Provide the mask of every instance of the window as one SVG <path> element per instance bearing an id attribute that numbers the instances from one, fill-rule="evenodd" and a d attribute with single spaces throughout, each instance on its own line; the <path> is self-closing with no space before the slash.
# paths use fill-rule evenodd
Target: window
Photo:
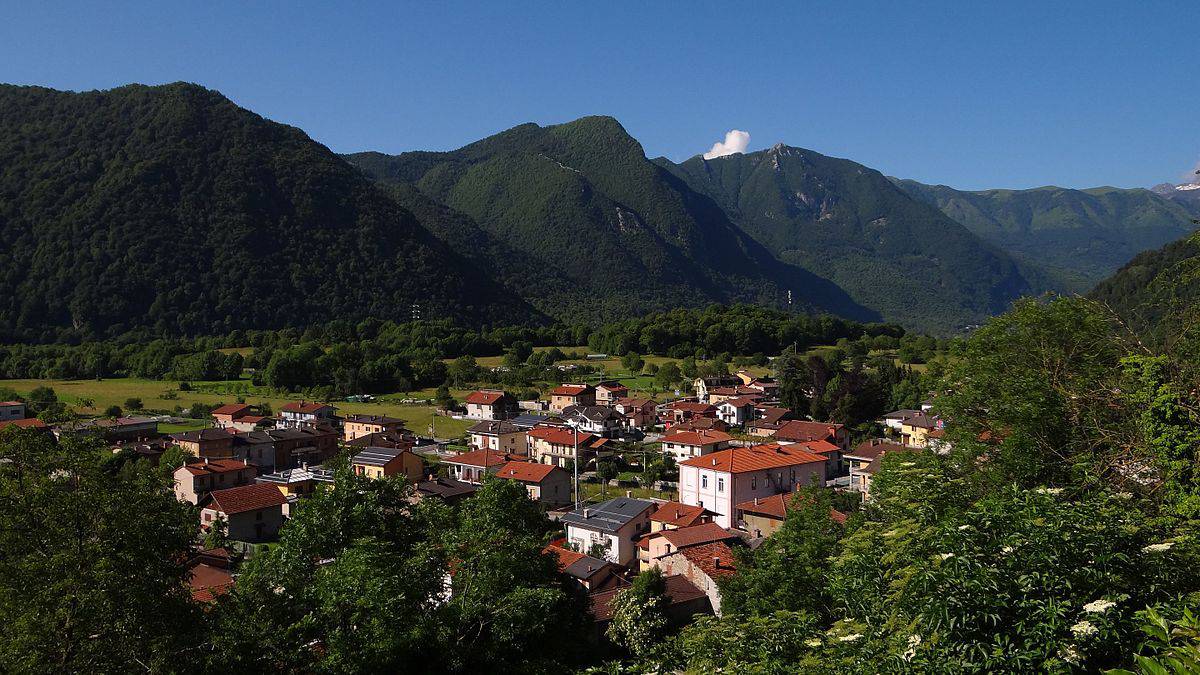
<path id="1" fill-rule="evenodd" d="M 794 483 L 796 480 L 796 472 L 794 468 L 790 470 L 790 481 Z"/>
<path id="2" fill-rule="evenodd" d="M 708 477 L 706 474 L 701 476 L 701 487 L 703 488 L 707 488 L 708 486 Z"/>
<path id="3" fill-rule="evenodd" d="M 724 478 L 717 478 L 717 488 L 718 492 L 724 492 L 725 482 Z"/>
<path id="4" fill-rule="evenodd" d="M 256 512 L 256 520 L 263 520 L 263 513 L 261 510 Z"/>
<path id="5" fill-rule="evenodd" d="M 753 490 L 757 489 L 757 477 L 752 475 L 751 480 L 751 489 Z"/>

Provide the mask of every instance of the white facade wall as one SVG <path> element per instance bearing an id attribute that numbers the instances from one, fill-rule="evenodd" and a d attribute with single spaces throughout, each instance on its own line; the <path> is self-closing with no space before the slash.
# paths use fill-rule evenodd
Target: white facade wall
<path id="1" fill-rule="evenodd" d="M 777 494 L 791 492 L 800 486 L 813 485 L 824 485 L 824 465 L 815 463 L 733 474 L 715 469 L 680 465 L 679 499 L 684 505 L 699 506 L 718 514 L 713 520 L 722 527 L 731 528 L 736 525 L 734 518 L 737 504 L 759 497 L 767 497 Z"/>

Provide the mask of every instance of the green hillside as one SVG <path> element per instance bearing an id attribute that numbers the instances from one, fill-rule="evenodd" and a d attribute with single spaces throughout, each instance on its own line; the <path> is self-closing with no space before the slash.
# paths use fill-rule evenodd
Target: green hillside
<path id="1" fill-rule="evenodd" d="M 762 246 L 735 226 L 711 199 L 692 190 L 676 176 L 647 160 L 640 145 L 611 117 L 590 117 L 557 126 L 522 125 L 451 152 L 415 152 L 394 156 L 366 152 L 347 157 L 368 174 L 393 187 L 402 203 L 411 206 L 419 193 L 448 209 L 439 217 L 431 213 L 426 226 L 459 248 L 474 240 L 482 250 L 518 252 L 504 258 L 502 276 L 524 279 L 522 296 L 546 312 L 565 318 L 629 316 L 657 310 L 719 302 L 747 301 L 774 307 L 787 307 L 787 292 L 792 291 L 792 309 L 831 311 L 854 319 L 875 320 L 879 315 L 854 303 L 838 286 L 796 266 L 781 263 Z M 471 232 L 470 222 L 482 233 Z"/>
<path id="2" fill-rule="evenodd" d="M 34 87 L 0 86 L 0 231 L 6 244 L 0 254 L 0 340 L 90 339 L 139 329 L 159 334 L 211 334 L 246 328 L 300 327 L 334 318 L 408 318 L 415 302 L 424 316 L 480 321 L 537 319 L 540 315 L 420 226 L 416 219 L 350 166 L 297 129 L 270 122 L 199 86 L 176 84 L 156 87 L 130 86 L 108 91 L 69 93 Z"/>
<path id="3" fill-rule="evenodd" d="M 1027 190 L 991 190 L 972 192 L 956 190 L 942 185 L 927 185 L 908 180 L 896 180 L 897 184 L 914 197 L 934 205 L 976 234 L 1018 257 L 1055 273 L 1067 290 L 1083 292 L 1119 268 L 1140 252 L 1160 247 L 1185 235 L 1195 229 L 1191 214 L 1183 205 L 1147 190 L 1104 187 L 1086 190 L 1047 187 Z"/>
<path id="4" fill-rule="evenodd" d="M 1112 276 L 1098 284 L 1089 294 L 1091 298 L 1107 305 L 1133 330 L 1155 341 L 1171 341 L 1182 329 L 1193 329 L 1200 325 L 1200 234 L 1193 234 L 1156 250 L 1145 252 L 1137 256 Z"/>
<path id="5" fill-rule="evenodd" d="M 691 187 L 713 198 L 739 226 L 785 261 L 822 273 L 845 289 L 856 301 L 879 312 L 885 320 L 898 321 L 917 329 L 944 332 L 982 321 L 987 316 L 1003 311 L 1015 297 L 1040 290 L 1042 283 L 1036 275 L 927 204 L 914 200 L 880 173 L 856 163 L 797 148 L 778 145 L 768 150 L 707 160 L 697 156 L 678 165 L 661 158 L 658 163 L 686 180 Z"/>

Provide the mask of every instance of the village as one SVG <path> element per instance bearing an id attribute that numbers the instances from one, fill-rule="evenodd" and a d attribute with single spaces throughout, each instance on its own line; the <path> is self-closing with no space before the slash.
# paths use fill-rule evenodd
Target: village
<path id="1" fill-rule="evenodd" d="M 737 548 L 756 548 L 782 526 L 800 488 L 826 489 L 837 497 L 827 517 L 839 525 L 871 495 L 871 481 L 888 452 L 946 452 L 941 422 L 926 401 L 919 409 L 893 411 L 876 421 L 876 436 L 854 442 L 843 424 L 808 419 L 781 405 L 775 379 L 742 370 L 733 375 L 695 378 L 691 393 L 664 401 L 634 395 L 619 380 L 559 384 L 543 398 L 523 400 L 499 388 L 471 391 L 455 409 L 440 411 L 471 423 L 460 443 L 420 436 L 396 416 L 340 413 L 335 403 L 293 400 L 270 415 L 245 402 L 216 406 L 206 428 L 160 434 L 157 420 L 147 417 L 93 418 L 53 424 L 28 416 L 24 402 L 0 402 L 0 425 L 44 431 L 58 439 L 77 434 L 99 439 L 115 453 L 131 453 L 156 465 L 171 450 L 183 459 L 172 475 L 175 497 L 196 507 L 196 552 L 189 564 L 192 597 L 212 602 L 236 585 L 239 565 L 273 543 L 310 495 L 335 483 L 334 462 L 346 462 L 354 474 L 370 479 L 401 478 L 412 485 L 412 500 L 437 499 L 453 505 L 470 498 L 486 480 L 516 481 L 560 529 L 542 552 L 555 555 L 561 572 L 577 585 L 600 634 L 611 617 L 611 601 L 640 572 L 657 567 L 665 575 L 671 615 L 682 622 L 697 614 L 721 614 L 720 579 L 737 573 Z"/>

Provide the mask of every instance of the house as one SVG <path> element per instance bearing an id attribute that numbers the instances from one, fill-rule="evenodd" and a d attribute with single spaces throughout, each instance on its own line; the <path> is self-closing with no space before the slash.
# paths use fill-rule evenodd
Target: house
<path id="1" fill-rule="evenodd" d="M 561 412 L 569 406 L 590 406 L 596 404 L 596 393 L 595 388 L 587 384 L 562 384 L 551 391 L 550 411 Z"/>
<path id="2" fill-rule="evenodd" d="M 750 434 L 757 436 L 769 437 L 774 435 L 786 422 L 796 419 L 794 413 L 788 408 L 760 404 L 755 407 L 755 418 L 746 424 Z"/>
<path id="3" fill-rule="evenodd" d="M 343 421 L 343 441 L 349 442 L 370 434 L 383 433 L 393 433 L 397 434 L 403 432 L 405 425 L 405 421 L 401 419 L 382 415 L 349 415 Z"/>
<path id="4" fill-rule="evenodd" d="M 778 443 L 801 443 L 810 441 L 825 440 L 841 448 L 843 452 L 849 449 L 849 433 L 843 424 L 829 422 L 819 422 L 800 420 L 791 420 L 782 424 L 772 437 Z"/>
<path id="5" fill-rule="evenodd" d="M 76 420 L 57 425 L 54 429 L 55 436 L 61 439 L 64 434 L 86 435 L 97 436 L 110 443 L 122 441 L 140 441 L 159 437 L 156 420 L 148 417 L 119 417 L 114 419 L 101 418 Z"/>
<path id="6" fill-rule="evenodd" d="M 642 398 L 620 398 L 613 404 L 613 408 L 625 417 L 625 427 L 633 429 L 643 429 L 653 426 L 658 423 L 657 405 L 652 399 Z"/>
<path id="7" fill-rule="evenodd" d="M 500 479 L 517 481 L 524 485 L 531 499 L 550 506 L 556 506 L 572 503 L 572 478 L 565 470 L 557 466 L 521 461 L 511 461 L 499 468 L 495 475 Z"/>
<path id="8" fill-rule="evenodd" d="M 695 587 L 704 592 L 715 615 L 721 616 L 721 597 L 718 583 L 722 579 L 736 573 L 736 563 L 732 548 L 726 541 L 716 541 L 682 549 L 658 559 L 658 565 L 669 578 L 681 577 L 686 579 Z"/>
<path id="9" fill-rule="evenodd" d="M 700 589 L 684 576 L 678 574 L 665 577 L 665 595 L 667 600 L 666 613 L 672 622 L 685 623 L 697 614 L 705 614 L 711 612 L 712 608 L 706 592 Z M 616 596 L 624 588 L 618 587 L 588 594 L 589 610 L 594 620 L 597 640 L 603 637 L 613 615 L 612 603 Z"/>
<path id="10" fill-rule="evenodd" d="M 668 427 L 674 424 L 690 420 L 697 417 L 717 418 L 717 410 L 715 405 L 691 401 L 675 401 L 665 405 L 662 412 L 662 416 Z"/>
<path id="11" fill-rule="evenodd" d="M 717 404 L 717 418 L 731 426 L 744 426 L 755 418 L 755 409 L 756 401 L 753 397 L 745 396 L 740 396 L 727 399 Z"/>
<path id="12" fill-rule="evenodd" d="M 234 443 L 234 435 L 225 430 L 217 429 L 203 429 L 168 435 L 169 438 L 185 452 L 196 457 L 215 459 L 234 459 L 233 447 Z"/>
<path id="13" fill-rule="evenodd" d="M 792 448 L 802 449 L 812 453 L 826 458 L 826 468 L 825 477 L 828 482 L 843 475 L 843 454 L 841 448 L 826 440 L 816 440 L 814 441 L 781 443 L 779 444 Z"/>
<path id="14" fill-rule="evenodd" d="M 527 455 L 529 451 L 526 436 L 526 431 L 507 420 L 499 421 L 481 421 L 471 426 L 468 430 L 471 446 L 478 449 L 486 449 L 496 452 L 517 455 Z"/>
<path id="15" fill-rule="evenodd" d="M 468 483 L 481 484 L 485 474 L 495 474 L 504 464 L 519 458 L 487 450 L 478 450 L 458 454 L 443 460 L 450 478 Z"/>
<path id="16" fill-rule="evenodd" d="M 706 403 L 716 405 L 731 398 L 744 397 L 749 398 L 756 402 L 761 400 L 766 397 L 757 389 L 745 386 L 734 386 L 730 387 L 719 387 L 709 389 Z"/>
<path id="17" fill-rule="evenodd" d="M 25 418 L 23 419 L 15 419 L 4 421 L 0 421 L 0 429 L 11 427 L 22 429 L 29 429 L 53 433 L 51 427 L 42 420 L 35 418 Z"/>
<path id="18" fill-rule="evenodd" d="M 751 500 L 737 504 L 737 525 L 754 537 L 766 537 L 775 533 L 782 525 L 788 512 L 794 509 L 796 493 L 783 493 L 766 497 L 756 497 Z M 848 520 L 846 515 L 831 508 L 829 516 L 834 523 L 843 524 Z"/>
<path id="19" fill-rule="evenodd" d="M 671 456 L 678 462 L 708 454 L 725 448 L 732 444 L 733 437 L 721 431 L 683 431 L 669 434 L 661 439 L 662 452 Z"/>
<path id="20" fill-rule="evenodd" d="M 692 431 L 712 431 L 727 432 L 730 427 L 723 421 L 714 417 L 694 417 L 686 421 L 671 425 L 669 430 L 673 433 L 675 432 Z"/>
<path id="21" fill-rule="evenodd" d="M 622 575 L 622 569 L 610 562 L 568 549 L 563 546 L 564 540 L 559 539 L 543 548 L 543 553 L 551 554 L 555 556 L 561 572 L 569 577 L 583 590 L 589 593 L 626 586 Z"/>
<path id="22" fill-rule="evenodd" d="M 424 477 L 424 461 L 410 450 L 379 447 L 368 447 L 358 452 L 351 458 L 350 465 L 351 471 L 358 475 L 373 479 L 394 476 L 402 476 L 415 483 Z"/>
<path id="23" fill-rule="evenodd" d="M 465 398 L 466 418 L 480 420 L 502 420 L 511 418 L 518 414 L 518 403 L 515 397 L 501 390 L 489 389 L 474 391 Z"/>
<path id="24" fill-rule="evenodd" d="M 636 559 L 636 542 L 649 528 L 649 518 L 655 508 L 655 502 L 627 497 L 619 497 L 599 504 L 586 506 L 563 515 L 560 521 L 566 527 L 566 539 L 572 549 L 628 567 Z"/>
<path id="25" fill-rule="evenodd" d="M 5 401 L 0 403 L 0 422 L 7 422 L 26 418 L 26 407 L 23 402 L 15 401 Z"/>
<path id="26" fill-rule="evenodd" d="M 736 504 L 753 499 L 793 491 L 801 485 L 824 485 L 826 457 L 812 453 L 800 446 L 783 446 L 776 443 L 749 447 L 733 447 L 680 462 L 679 501 L 684 504 L 698 506 L 715 512 L 714 522 L 726 528 L 733 526 Z"/>
<path id="27" fill-rule="evenodd" d="M 252 406 L 245 404 L 227 404 L 215 408 L 210 414 L 213 419 L 214 428 L 220 429 L 231 428 L 234 424 L 235 420 L 252 414 L 253 410 Z"/>
<path id="28" fill-rule="evenodd" d="M 928 444 L 929 434 L 942 428 L 942 422 L 937 416 L 924 412 L 920 412 L 901 421 L 899 430 L 902 444 L 914 448 L 925 448 Z"/>
<path id="29" fill-rule="evenodd" d="M 883 439 L 872 439 L 859 444 L 850 452 L 844 455 L 849 465 L 850 489 L 863 493 L 864 497 L 870 493 L 870 483 L 873 476 L 878 470 L 883 456 L 889 452 L 912 451 L 909 447 Z"/>
<path id="30" fill-rule="evenodd" d="M 207 531 L 223 520 L 226 537 L 238 541 L 259 542 L 275 537 L 284 522 L 283 508 L 287 504 L 287 500 L 280 490 L 270 484 L 252 484 L 211 492 L 201 503 L 201 527 Z"/>
<path id="31" fill-rule="evenodd" d="M 454 504 L 473 495 L 479 488 L 474 484 L 449 478 L 432 476 L 427 480 L 419 482 L 415 485 L 414 495 L 416 499 L 433 498 L 440 499 L 449 504 Z"/>
<path id="32" fill-rule="evenodd" d="M 527 413 L 516 416 L 509 421 L 517 428 L 526 432 L 533 428 L 540 426 L 556 426 L 563 427 L 567 426 L 564 419 L 556 415 Z"/>
<path id="33" fill-rule="evenodd" d="M 901 409 L 885 414 L 878 422 L 889 429 L 899 433 L 904 420 L 908 419 L 915 415 L 921 415 L 922 410 Z"/>
<path id="34" fill-rule="evenodd" d="M 289 429 L 296 429 L 319 425 L 333 426 L 336 420 L 335 416 L 336 408 L 331 405 L 313 402 L 302 401 L 298 402 L 290 402 L 281 407 L 279 427 Z"/>
<path id="35" fill-rule="evenodd" d="M 174 491 L 178 499 L 195 505 L 205 496 L 214 490 L 235 487 L 252 483 L 257 473 L 256 467 L 237 460 L 227 459 L 212 460 L 204 458 L 199 461 L 184 464 L 173 473 Z"/>
<path id="36" fill-rule="evenodd" d="M 661 557 L 689 547 L 720 541 L 729 541 L 738 539 L 738 535 L 732 533 L 712 522 L 708 522 L 684 528 L 663 530 L 645 535 L 638 543 L 640 569 L 644 570 L 658 566 L 658 561 Z"/>
<path id="37" fill-rule="evenodd" d="M 619 436 L 624 427 L 625 417 L 613 408 L 599 405 L 591 406 L 569 406 L 562 411 L 561 415 L 569 426 L 600 437 L 611 438 Z"/>
<path id="38" fill-rule="evenodd" d="M 595 385 L 595 401 L 596 405 L 607 406 L 613 406 L 619 399 L 626 398 L 629 393 L 628 387 L 616 381 L 604 381 Z"/>
<path id="39" fill-rule="evenodd" d="M 657 509 L 651 516 L 651 532 L 658 532 L 667 529 L 677 529 L 712 522 L 713 513 L 698 506 L 692 506 L 672 501 L 660 504 Z"/>
<path id="40" fill-rule="evenodd" d="M 696 378 L 693 383 L 693 388 L 700 403 L 708 403 L 711 390 L 716 388 L 731 387 L 741 384 L 742 380 L 737 377 L 731 376 L 721 376 L 717 377 L 710 377 Z"/>
<path id="41" fill-rule="evenodd" d="M 334 474 L 332 470 L 317 466 L 311 467 L 305 465 L 298 468 L 287 469 L 259 476 L 255 479 L 255 483 L 274 485 L 287 499 L 289 504 L 285 508 L 285 515 L 290 515 L 291 505 L 300 498 L 310 496 L 321 486 L 334 485 Z"/>
<path id="42" fill-rule="evenodd" d="M 294 468 L 306 464 L 314 466 L 322 464 L 337 454 L 339 434 L 331 429 L 320 426 L 304 426 L 299 428 L 280 428 L 232 434 L 233 443 L 229 450 L 231 456 L 259 466 L 261 472 L 267 473 L 280 469 Z"/>
<path id="43" fill-rule="evenodd" d="M 233 420 L 228 429 L 245 432 L 269 429 L 276 427 L 276 421 L 274 418 L 260 415 L 246 415 Z"/>
<path id="44" fill-rule="evenodd" d="M 188 583 L 193 600 L 200 602 L 214 602 L 217 597 L 228 594 L 233 589 L 234 579 L 231 572 L 232 562 L 228 551 L 222 548 L 204 550 L 188 561 Z"/>
<path id="45" fill-rule="evenodd" d="M 351 441 L 345 442 L 345 445 L 351 448 L 382 447 L 400 449 L 413 449 L 416 444 L 416 436 L 406 429 L 401 429 L 396 431 L 389 431 L 370 433 L 359 437 Z"/>
<path id="46" fill-rule="evenodd" d="M 576 462 L 582 470 L 598 453 L 597 444 L 605 440 L 587 433 L 568 428 L 547 426 L 532 428 L 526 435 L 529 446 L 529 459 L 535 462 L 567 467 L 569 462 Z"/>

